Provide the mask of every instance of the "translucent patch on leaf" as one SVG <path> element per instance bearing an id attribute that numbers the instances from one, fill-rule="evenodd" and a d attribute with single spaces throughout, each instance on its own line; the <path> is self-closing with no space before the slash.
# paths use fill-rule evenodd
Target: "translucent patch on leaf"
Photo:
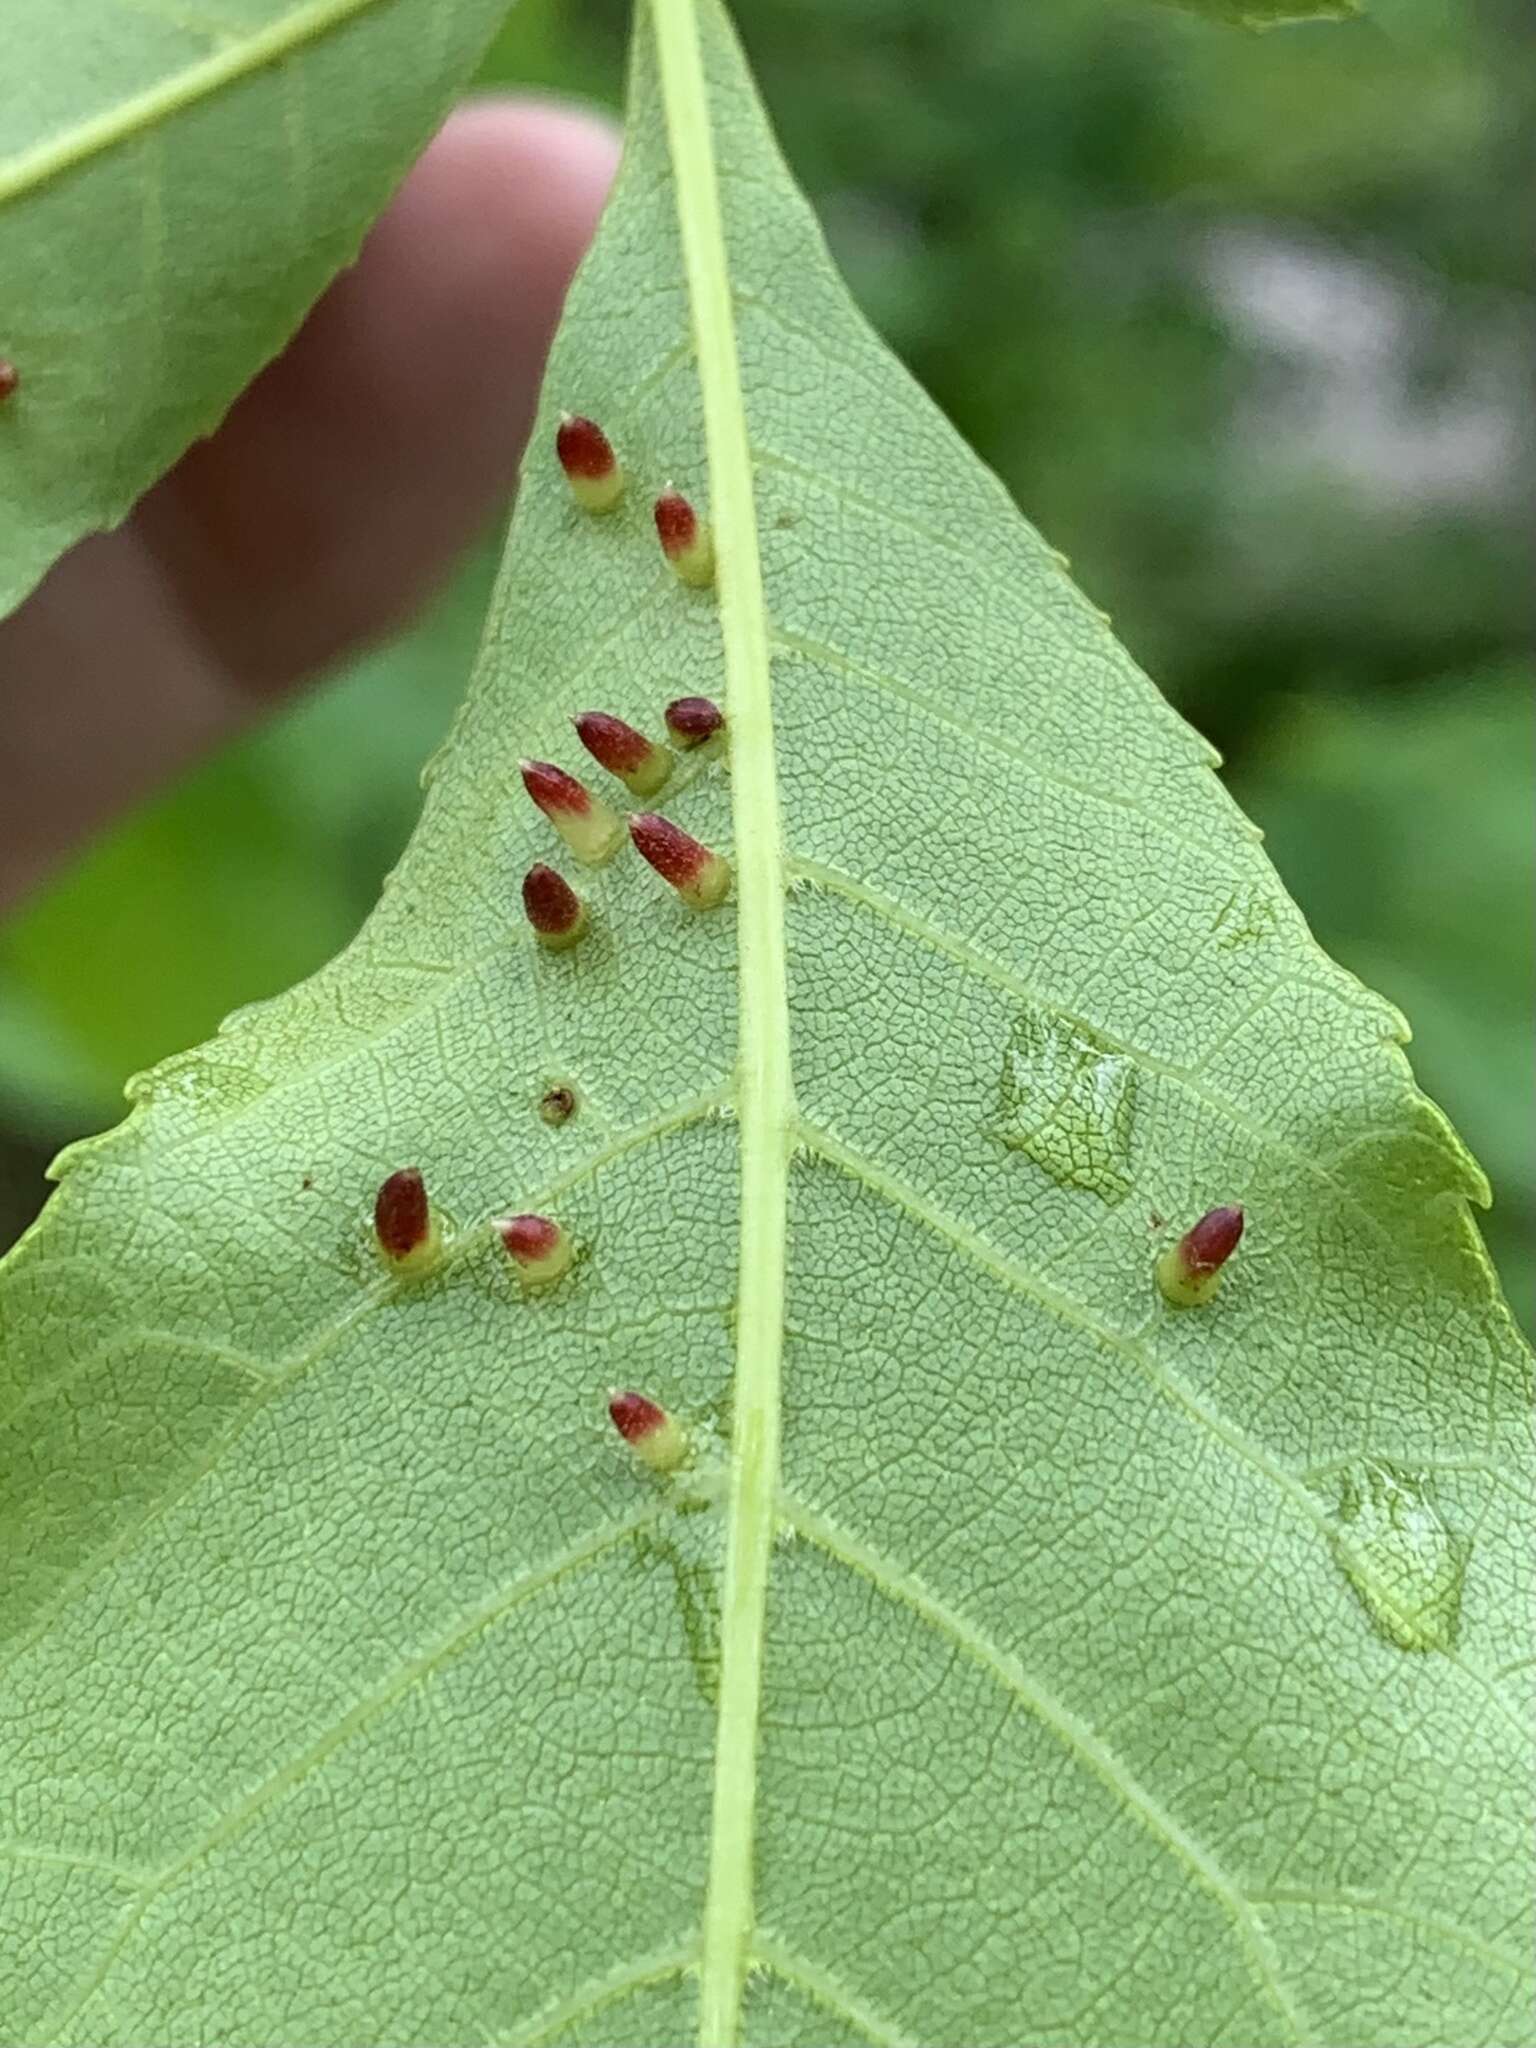
<path id="1" fill-rule="evenodd" d="M 658 1563 L 670 1571 L 683 1648 L 699 1695 L 711 1708 L 718 1703 L 721 1650 L 721 1610 L 717 1570 L 708 1555 L 699 1554 L 686 1529 L 675 1524 L 670 1528 L 644 1528 L 636 1531 L 631 1543 L 636 1557 L 643 1565 Z"/>
<path id="2" fill-rule="evenodd" d="M 1263 943 L 1274 937 L 1279 925 L 1279 913 L 1274 902 L 1259 890 L 1251 889 L 1234 892 L 1220 911 L 1212 928 L 1217 945 L 1222 950 L 1232 950 L 1243 946 Z"/>
<path id="3" fill-rule="evenodd" d="M 1130 1147 L 1138 1078 L 1133 1060 L 1113 1050 L 1085 1026 L 1069 1023 L 1039 1007 L 1019 1011 L 1004 1050 L 999 1085 L 999 1109 L 991 1131 L 1006 1147 L 1024 1152 L 1062 1185 L 1090 1190 L 1109 1202 L 1119 1201 L 1131 1188 Z"/>
<path id="4" fill-rule="evenodd" d="M 1377 1631 L 1399 1648 L 1415 1651 L 1446 1650 L 1454 1641 L 1470 1545 L 1450 1533 L 1419 1480 L 1378 1459 L 1357 1459 L 1335 1474 L 1335 1555 Z"/>

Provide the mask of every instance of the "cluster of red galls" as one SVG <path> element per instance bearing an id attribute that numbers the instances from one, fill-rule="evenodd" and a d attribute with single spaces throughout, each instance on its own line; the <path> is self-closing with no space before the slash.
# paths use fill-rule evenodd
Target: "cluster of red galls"
<path id="1" fill-rule="evenodd" d="M 551 762 L 526 760 L 520 766 L 526 792 L 580 863 L 596 866 L 609 858 L 627 834 L 641 855 L 691 909 L 712 909 L 729 893 L 728 862 L 661 814 L 646 809 L 625 819 L 575 777 Z M 610 712 L 586 711 L 573 720 L 578 737 L 591 757 L 636 797 L 651 799 L 667 784 L 676 765 L 676 753 L 703 748 L 724 730 L 723 712 L 709 697 L 691 696 L 674 699 L 663 712 L 669 748 Z M 605 432 L 590 419 L 565 415 L 556 436 L 557 456 L 578 506 L 590 513 L 603 516 L 615 510 L 624 496 L 625 476 Z M 574 945 L 586 929 L 586 909 L 576 889 L 551 866 L 541 863 L 530 869 L 523 882 L 524 911 L 538 940 L 553 951 Z M 714 579 L 713 539 L 688 500 L 669 486 L 654 504 L 655 526 L 665 555 L 684 581 L 701 587 Z"/>
<path id="2" fill-rule="evenodd" d="M 419 1168 L 407 1167 L 390 1174 L 378 1189 L 374 1209 L 374 1234 L 377 1247 L 389 1269 L 405 1281 L 423 1281 L 440 1268 L 443 1257 L 442 1231 Z M 551 1286 L 571 1267 L 575 1251 L 568 1234 L 558 1222 L 542 1215 L 526 1213 L 496 1219 L 492 1226 L 527 1289 Z M 609 1414 L 621 1437 L 650 1468 L 663 1473 L 673 1471 L 688 1456 L 687 1436 L 665 1409 L 638 1392 L 614 1390 L 608 1401 Z"/>

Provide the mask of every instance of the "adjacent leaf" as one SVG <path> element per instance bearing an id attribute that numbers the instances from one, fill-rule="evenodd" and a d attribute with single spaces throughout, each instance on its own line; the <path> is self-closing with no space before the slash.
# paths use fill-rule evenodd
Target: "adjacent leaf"
<path id="1" fill-rule="evenodd" d="M 1194 739 L 846 303 L 714 6 L 657 0 L 638 35 L 628 156 L 606 223 L 569 304 L 474 687 L 406 858 L 357 944 L 328 971 L 139 1082 L 129 1123 L 66 1157 L 63 1185 L 0 1292 L 9 1406 L 0 1752 L 7 1829 L 0 2011 L 14 2041 L 935 2044 L 1510 2044 L 1529 2035 L 1524 1572 L 1530 1542 L 1525 1363 L 1467 1216 L 1482 1180 L 1406 1073 L 1395 1015 L 1319 954 Z M 563 855 L 518 785 L 520 754 L 581 766 L 567 720 L 594 705 L 654 733 L 667 698 L 725 698 L 730 757 L 694 756 L 659 801 L 675 822 L 734 862 L 736 908 L 689 912 L 629 849 L 579 879 L 590 927 L 566 952 L 534 945 L 518 908 L 524 870 Z M 391 1279 L 367 1238 L 379 1181 L 416 1164 L 454 1234 L 435 1278 Z M 1210 1306 L 1178 1312 L 1152 1286 L 1154 1255 L 1208 1205 L 1240 1200 L 1249 1229 Z M 578 511 L 552 458 L 561 406 L 603 422 L 630 476 L 624 506 L 601 520 Z M 714 522 L 719 591 L 685 589 L 656 551 L 648 497 L 670 478 Z M 641 1391 L 692 1433 L 692 1467 L 651 1473 L 609 1427 L 611 1386 Z M 513 1211 L 557 1221 L 583 1254 L 555 1287 L 525 1292 L 489 1220 Z M 563 1122 L 538 1114 L 552 1083 L 578 1098 Z"/>
<path id="2" fill-rule="evenodd" d="M 1229 24 L 1259 30 L 1313 21 L 1338 21 L 1355 17 L 1362 11 L 1358 0 L 1167 0 L 1167 4 Z"/>
<path id="3" fill-rule="evenodd" d="M 116 524 L 192 439 L 211 430 L 251 375 L 282 346 L 329 277 L 354 255 L 364 229 L 439 120 L 506 12 L 506 0 L 208 0 L 189 6 L 130 0 L 10 0 L 6 14 L 7 84 L 0 102 L 0 352 L 16 364 L 22 385 L 0 413 L 0 617 L 16 605 L 64 548 L 87 532 Z"/>

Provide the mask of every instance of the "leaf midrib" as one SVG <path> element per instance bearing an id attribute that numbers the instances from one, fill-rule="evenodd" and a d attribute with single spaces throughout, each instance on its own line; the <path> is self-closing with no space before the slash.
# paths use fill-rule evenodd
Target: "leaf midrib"
<path id="1" fill-rule="evenodd" d="M 0 205 L 39 187 L 259 71 L 276 64 L 303 47 L 383 4 L 385 0 L 306 0 L 274 22 L 173 73 L 151 87 L 0 164 Z"/>
<path id="2" fill-rule="evenodd" d="M 751 448 L 740 382 L 730 281 L 695 0 L 653 0 L 652 19 L 702 398 L 732 753 L 732 793 L 738 910 L 739 1019 L 736 1088 L 741 1150 L 737 1333 L 711 1834 L 700 1962 L 699 2039 L 704 2048 L 730 2048 L 736 2042 L 752 1927 L 756 1766 L 765 1609 L 778 1483 L 787 1182 L 795 1109 L 790 1065 L 784 925 L 784 868 L 772 721 L 768 629 L 757 538 Z"/>

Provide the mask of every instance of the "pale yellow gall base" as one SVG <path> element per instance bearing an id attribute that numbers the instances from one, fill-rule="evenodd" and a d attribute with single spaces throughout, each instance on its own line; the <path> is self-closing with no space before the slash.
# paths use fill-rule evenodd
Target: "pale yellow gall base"
<path id="1" fill-rule="evenodd" d="M 629 1447 L 640 1461 L 653 1471 L 662 1475 L 673 1473 L 686 1461 L 689 1449 L 688 1435 L 670 1414 L 660 1426 L 631 1443 Z"/>
<path id="2" fill-rule="evenodd" d="M 675 765 L 675 758 L 665 748 L 653 747 L 652 755 L 641 767 L 621 775 L 621 779 L 632 794 L 642 798 L 652 797 L 665 786 Z"/>
<path id="3" fill-rule="evenodd" d="M 620 503 L 624 494 L 626 480 L 622 467 L 617 465 L 608 477 L 598 478 L 568 476 L 567 481 L 576 502 L 586 512 L 596 515 L 604 515 L 614 510 Z"/>
<path id="4" fill-rule="evenodd" d="M 422 1243 L 403 1256 L 393 1256 L 375 1243 L 381 1260 L 393 1276 L 411 1282 L 419 1282 L 431 1276 L 442 1264 L 444 1252 L 442 1227 L 435 1214 L 430 1217 L 428 1233 Z"/>
<path id="5" fill-rule="evenodd" d="M 694 543 L 669 559 L 680 580 L 690 587 L 705 588 L 713 583 L 715 575 L 715 553 L 711 534 L 707 525 L 701 522 Z"/>
<path id="6" fill-rule="evenodd" d="M 623 821 L 601 798 L 592 797 L 586 813 L 560 812 L 550 816 L 550 821 L 574 857 L 586 866 L 600 865 L 610 859 L 627 835 Z"/>
<path id="7" fill-rule="evenodd" d="M 679 896 L 693 909 L 704 910 L 716 907 L 724 901 L 732 885 L 730 864 L 720 855 L 711 854 L 694 881 L 677 887 Z"/>
<path id="8" fill-rule="evenodd" d="M 588 926 L 587 912 L 584 904 L 573 926 L 566 932 L 555 934 L 534 931 L 537 944 L 552 952 L 563 952 L 576 945 L 586 933 Z"/>
<path id="9" fill-rule="evenodd" d="M 538 1291 L 551 1287 L 563 1278 L 572 1266 L 575 1255 L 575 1247 L 570 1235 L 562 1228 L 554 1245 L 544 1259 L 530 1262 L 516 1261 L 515 1266 L 518 1279 L 523 1288 L 530 1291 Z"/>
<path id="10" fill-rule="evenodd" d="M 1214 1297 L 1220 1286 L 1222 1275 L 1220 1269 L 1202 1276 L 1193 1276 L 1186 1270 L 1177 1246 L 1172 1246 L 1158 1258 L 1154 1271 L 1159 1291 L 1170 1305 L 1182 1309 L 1206 1305 Z"/>

